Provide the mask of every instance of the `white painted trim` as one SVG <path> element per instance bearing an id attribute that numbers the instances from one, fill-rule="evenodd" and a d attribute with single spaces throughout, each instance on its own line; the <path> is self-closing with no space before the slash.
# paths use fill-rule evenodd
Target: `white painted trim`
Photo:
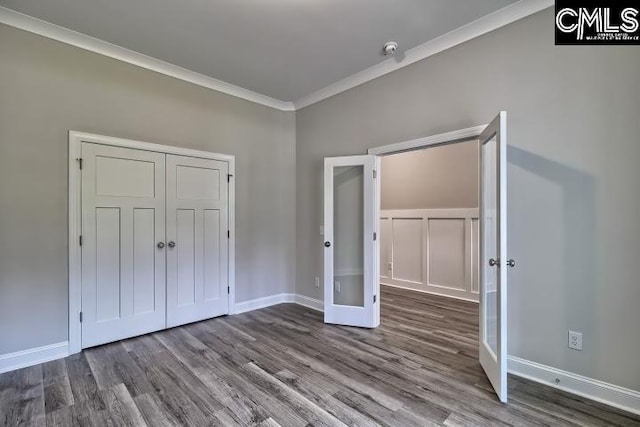
<path id="1" fill-rule="evenodd" d="M 81 351 L 81 325 L 79 319 L 81 308 L 81 295 L 82 291 L 81 282 L 81 250 L 79 243 L 81 232 L 82 205 L 81 200 L 81 172 L 78 165 L 78 160 L 81 156 L 81 145 L 79 137 L 72 132 L 69 133 L 68 166 L 68 244 L 69 255 L 68 259 L 69 279 L 68 287 L 69 299 L 68 308 L 69 312 L 68 317 L 69 333 L 68 350 L 71 355 Z"/>
<path id="2" fill-rule="evenodd" d="M 389 219 L 393 218 L 414 219 L 465 219 L 470 218 L 477 219 L 479 214 L 479 208 L 435 208 L 431 209 L 397 209 L 381 210 L 380 217 Z"/>
<path id="3" fill-rule="evenodd" d="M 242 99 L 283 111 L 294 111 L 295 107 L 293 103 L 280 100 L 201 74 L 155 58 L 92 37 L 4 7 L 0 7 L 0 23 L 4 24 L 105 56 L 149 70 Z"/>
<path id="4" fill-rule="evenodd" d="M 336 269 L 334 273 L 335 278 L 336 277 L 353 276 L 360 276 L 364 274 L 364 270 L 361 268 L 345 268 L 343 269 Z"/>
<path id="5" fill-rule="evenodd" d="M 295 294 L 294 302 L 299 305 L 318 311 L 323 312 L 324 310 L 324 304 L 322 300 L 317 299 L 298 294 Z"/>
<path id="6" fill-rule="evenodd" d="M 508 356 L 508 373 L 521 377 L 580 396 L 593 400 L 636 414 L 640 414 L 640 392 L 573 373 L 513 356 Z"/>
<path id="7" fill-rule="evenodd" d="M 258 298 L 241 302 L 235 304 L 235 311 L 231 314 L 240 314 L 284 303 L 293 303 L 318 311 L 323 311 L 323 301 L 302 295 L 291 293 L 283 293 L 279 294 Z"/>
<path id="8" fill-rule="evenodd" d="M 235 159 L 229 162 L 228 171 L 231 177 L 229 181 L 228 196 L 229 209 L 228 216 L 229 237 L 228 248 L 228 260 L 229 306 L 229 314 L 235 313 L 235 299 L 236 291 L 235 286 L 236 272 L 235 268 L 236 260 L 235 245 L 236 247 L 236 214 L 235 210 L 236 198 L 235 194 L 236 182 Z"/>
<path id="9" fill-rule="evenodd" d="M 438 292 L 429 290 L 414 288 L 407 286 L 403 286 L 395 284 L 387 283 L 381 280 L 381 285 L 395 288 L 417 292 L 427 294 L 435 295 L 469 302 L 478 303 L 478 300 L 467 298 L 457 295 L 453 293 L 447 293 L 450 288 L 442 288 L 443 290 L 442 292 Z M 432 285 L 430 286 L 437 287 L 437 285 Z"/>
<path id="10" fill-rule="evenodd" d="M 52 344 L 16 352 L 0 355 L 0 373 L 6 372 L 62 358 L 69 355 L 69 343 L 65 341 L 58 343 Z"/>
<path id="11" fill-rule="evenodd" d="M 298 110 L 343 92 L 431 56 L 485 34 L 545 9 L 554 5 L 554 0 L 521 0 L 504 8 L 485 16 L 434 39 L 410 49 L 405 52 L 404 57 L 399 62 L 397 58 L 390 58 L 373 66 L 320 89 L 295 101 L 295 108 Z"/>
<path id="12" fill-rule="evenodd" d="M 443 133 L 421 138 L 386 145 L 368 149 L 368 154 L 381 156 L 426 148 L 441 145 L 445 145 L 469 140 L 478 138 L 487 125 L 485 124 L 449 132 Z"/>
<path id="13" fill-rule="evenodd" d="M 235 160 L 235 156 L 231 155 L 215 153 L 204 151 L 166 145 L 158 144 L 135 140 L 100 135 L 75 131 L 69 131 L 69 138 L 78 142 L 88 142 L 112 146 L 142 150 L 189 157 L 193 157 L 223 161 L 232 162 Z"/>
<path id="14" fill-rule="evenodd" d="M 286 303 L 293 303 L 295 299 L 295 294 L 291 293 L 283 293 L 279 294 L 258 298 L 238 303 L 235 304 L 235 310 L 232 314 L 238 314 L 260 309 L 279 304 Z"/>
<path id="15" fill-rule="evenodd" d="M 69 131 L 69 168 L 68 172 L 69 180 L 68 188 L 69 194 L 69 311 L 69 332 L 68 353 L 73 354 L 81 351 L 81 325 L 79 319 L 79 314 L 81 310 L 81 250 L 78 243 L 81 232 L 81 173 L 76 160 L 81 157 L 81 142 L 88 142 L 119 147 L 157 152 L 162 153 L 224 161 L 228 163 L 229 172 L 234 177 L 230 180 L 229 193 L 229 232 L 230 230 L 228 263 L 229 291 L 229 313 L 235 313 L 235 182 L 235 156 L 208 152 L 133 140 L 112 137 L 74 131 Z"/>

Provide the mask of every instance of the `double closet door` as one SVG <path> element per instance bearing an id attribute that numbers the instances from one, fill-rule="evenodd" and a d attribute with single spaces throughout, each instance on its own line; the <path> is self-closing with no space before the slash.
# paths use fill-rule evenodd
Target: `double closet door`
<path id="1" fill-rule="evenodd" d="M 228 290 L 228 162 L 82 142 L 82 348 L 89 347 L 229 313 Z"/>

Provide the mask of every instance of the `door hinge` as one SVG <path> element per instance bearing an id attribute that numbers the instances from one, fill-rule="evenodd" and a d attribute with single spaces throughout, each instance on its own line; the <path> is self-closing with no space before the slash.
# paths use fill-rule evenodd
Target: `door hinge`
<path id="1" fill-rule="evenodd" d="M 227 293 L 230 294 L 230 286 L 228 286 L 227 289 Z"/>
<path id="2" fill-rule="evenodd" d="M 83 237 L 81 234 L 79 237 L 79 245 L 82 246 L 83 242 Z"/>
<path id="3" fill-rule="evenodd" d="M 227 174 L 227 182 L 229 183 L 232 176 L 233 178 L 233 175 L 231 174 Z"/>
<path id="4" fill-rule="evenodd" d="M 376 241 L 377 239 L 377 234 L 375 231 L 373 234 L 373 240 Z"/>
<path id="5" fill-rule="evenodd" d="M 377 295 L 373 295 L 373 302 L 376 303 L 377 299 Z"/>
<path id="6" fill-rule="evenodd" d="M 377 177 L 377 170 L 374 169 L 373 172 L 373 178 L 376 179 Z"/>
<path id="7" fill-rule="evenodd" d="M 230 239 L 230 230 L 228 230 L 227 235 L 228 239 Z"/>
<path id="8" fill-rule="evenodd" d="M 79 321 L 82 322 L 83 320 L 83 315 L 82 310 L 79 314 Z"/>
<path id="9" fill-rule="evenodd" d="M 79 169 L 82 170 L 83 166 L 83 160 L 84 159 L 80 158 L 75 159 L 78 161 Z"/>

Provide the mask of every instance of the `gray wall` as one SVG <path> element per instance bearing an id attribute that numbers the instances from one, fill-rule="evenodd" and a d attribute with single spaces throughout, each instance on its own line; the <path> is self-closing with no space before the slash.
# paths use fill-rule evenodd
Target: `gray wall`
<path id="1" fill-rule="evenodd" d="M 549 9 L 299 111 L 296 116 L 297 136 L 296 164 L 297 190 L 297 292 L 319 299 L 322 291 L 313 286 L 313 279 L 321 273 L 322 239 L 317 230 L 322 221 L 322 157 L 365 153 L 369 148 L 487 123 L 500 109 L 509 111 L 508 189 L 509 254 L 517 260 L 517 267 L 509 271 L 509 354 L 627 387 L 640 390 L 640 335 L 637 329 L 640 324 L 640 264 L 637 259 L 640 253 L 640 192 L 637 187 L 640 180 L 640 47 L 554 47 L 553 12 Z M 580 352 L 566 348 L 568 329 L 584 332 L 584 349 Z"/>
<path id="2" fill-rule="evenodd" d="M 455 208 L 478 208 L 478 141 L 465 142 L 396 154 L 383 157 L 381 164 L 381 209 L 432 209 Z"/>
<path id="3" fill-rule="evenodd" d="M 236 155 L 237 301 L 293 291 L 295 246 L 295 113 L 285 113 L 202 88 L 18 30 L 0 24 L 0 258 L 0 354 L 67 340 L 68 295 L 67 290 L 67 132 L 75 130 Z"/>

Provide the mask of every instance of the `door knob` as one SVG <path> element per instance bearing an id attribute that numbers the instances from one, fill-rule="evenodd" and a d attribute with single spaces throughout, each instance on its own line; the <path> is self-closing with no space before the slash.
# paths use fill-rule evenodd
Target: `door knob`
<path id="1" fill-rule="evenodd" d="M 324 244 L 324 246 L 328 248 L 329 246 L 330 248 L 331 244 L 329 241 L 325 241 Z"/>
<path id="2" fill-rule="evenodd" d="M 515 267 L 515 260 L 513 259 L 509 259 L 507 262 L 507 266 L 511 267 Z"/>
<path id="3" fill-rule="evenodd" d="M 158 241 L 157 246 L 159 249 L 163 249 L 165 247 L 165 243 L 163 242 L 159 242 Z"/>
<path id="4" fill-rule="evenodd" d="M 489 266 L 494 267 L 494 266 L 498 266 L 500 265 L 500 261 L 492 258 L 488 261 Z"/>
<path id="5" fill-rule="evenodd" d="M 168 245 L 169 248 L 174 248 L 176 245 L 177 244 L 173 241 L 169 241 L 167 245 Z"/>

